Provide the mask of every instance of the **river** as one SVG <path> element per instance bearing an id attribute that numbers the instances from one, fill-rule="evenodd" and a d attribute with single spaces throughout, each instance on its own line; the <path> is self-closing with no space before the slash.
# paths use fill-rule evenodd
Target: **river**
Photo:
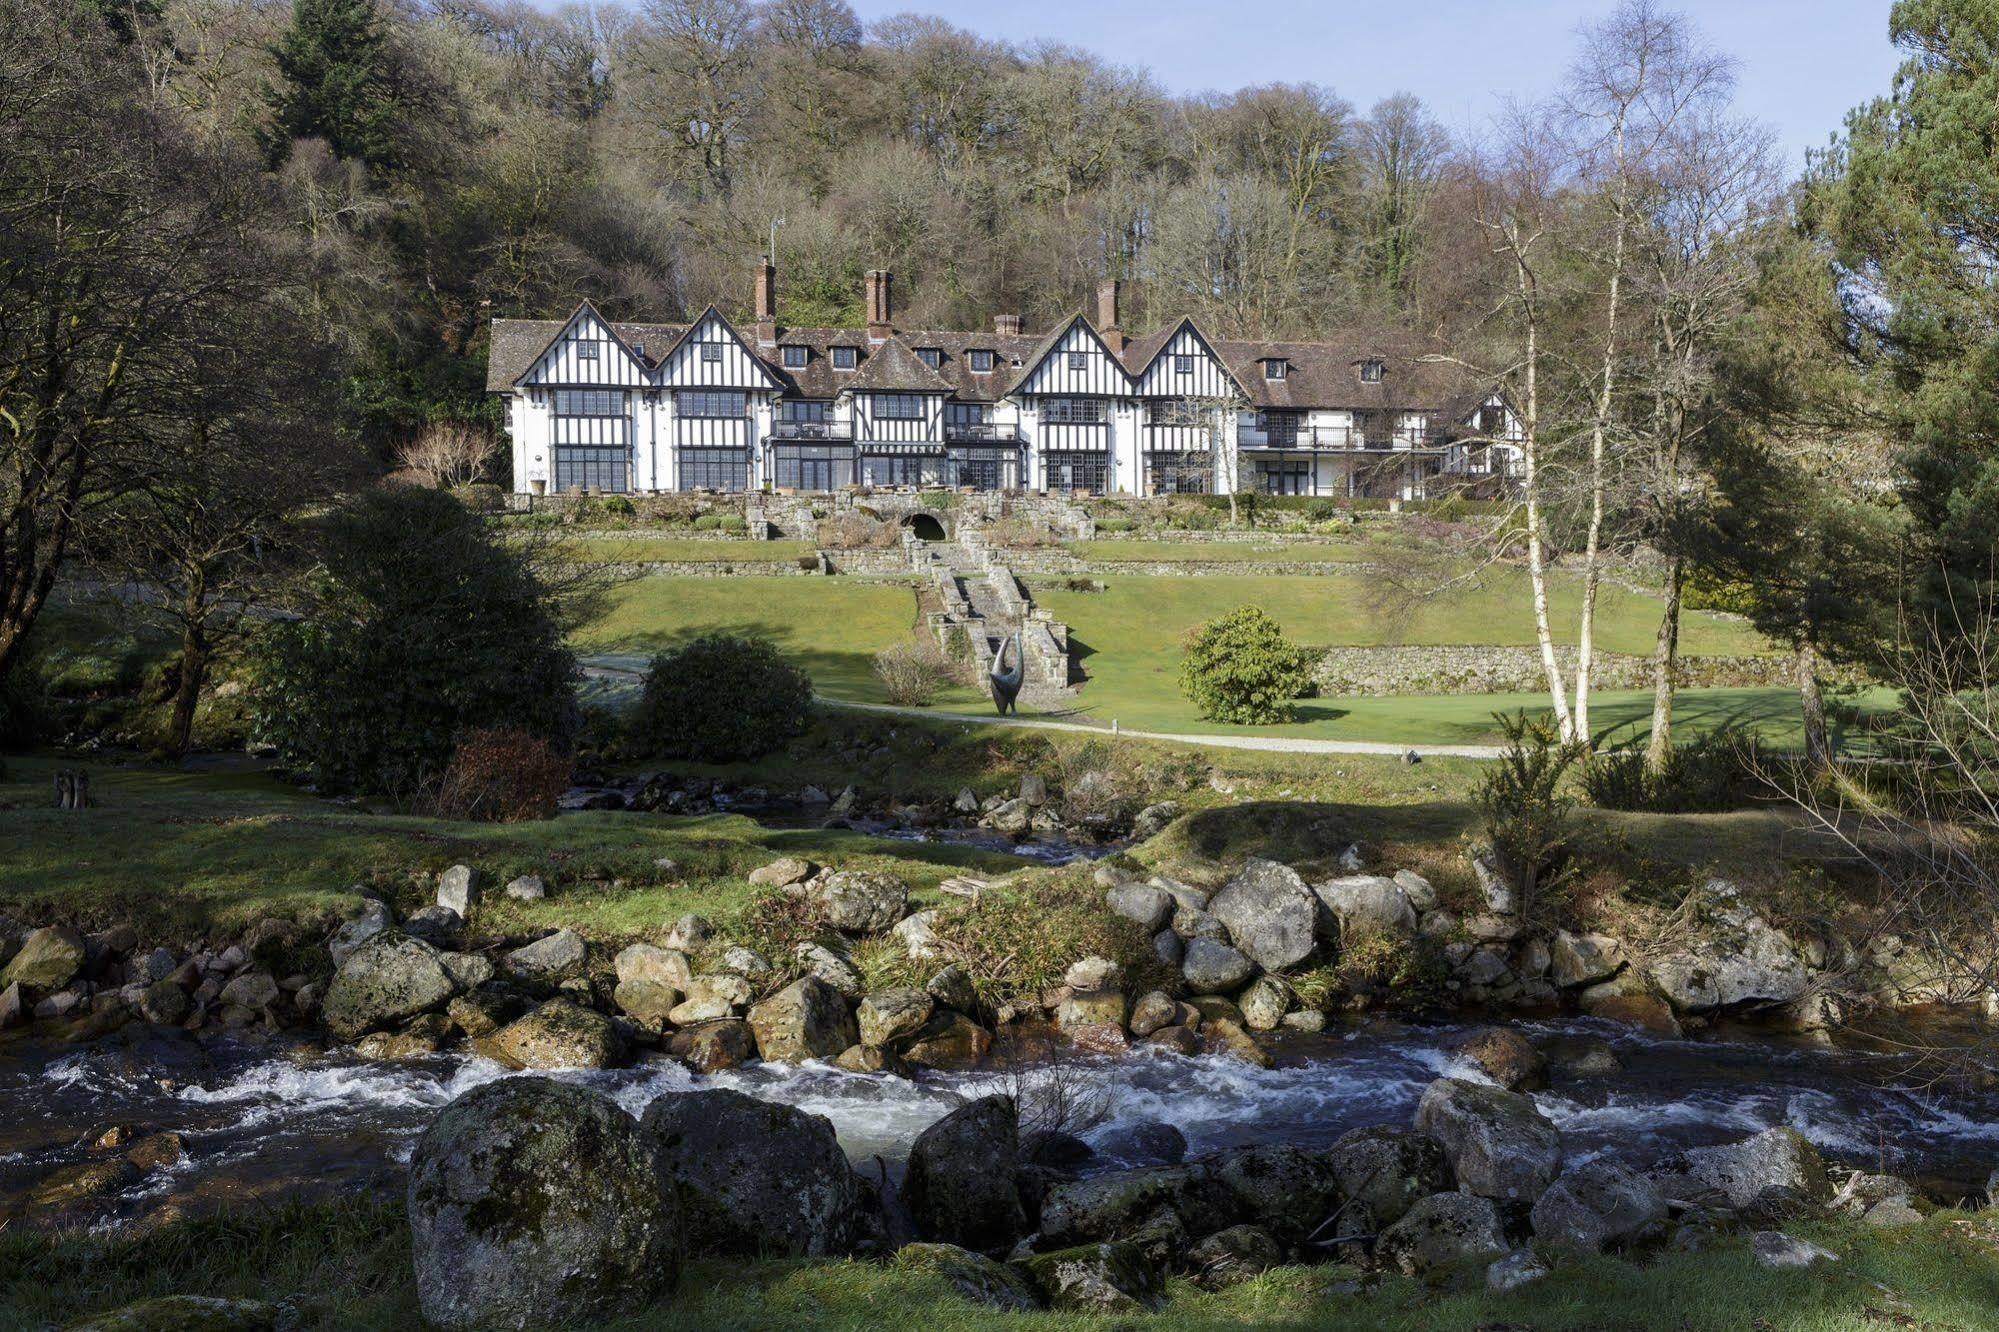
<path id="1" fill-rule="evenodd" d="M 13 1198 L 56 1167 L 90 1158 L 87 1144 L 109 1124 L 179 1134 L 186 1158 L 64 1216 L 102 1226 L 262 1199 L 334 1195 L 357 1188 L 394 1188 L 416 1137 L 442 1104 L 507 1071 L 482 1059 L 449 1055 L 377 1064 L 282 1041 L 240 1037 L 199 1041 L 183 1033 L 131 1027 L 86 1047 L 53 1047 L 22 1039 L 0 1048 L 0 1198 Z M 1107 1118 L 1082 1136 L 1105 1141 L 1136 1120 L 1164 1120 L 1182 1129 L 1194 1153 L 1253 1142 L 1324 1146 L 1357 1125 L 1409 1122 L 1422 1089 L 1439 1074 L 1466 1072 L 1448 1051 L 1466 1027 L 1376 1023 L 1279 1044 L 1276 1068 L 1152 1053 L 1082 1059 L 1016 1072 L 927 1075 L 915 1082 L 815 1066 L 752 1065 L 704 1079 L 663 1058 L 630 1069 L 559 1074 L 607 1092 L 635 1114 L 654 1098 L 703 1086 L 731 1087 L 829 1116 L 853 1158 L 893 1170 L 916 1134 L 966 1096 L 1016 1090 L 1030 1105 L 1054 1093 L 1093 1100 Z M 1643 1165 L 1679 1147 L 1731 1140 L 1773 1125 L 1793 1125 L 1837 1162 L 1914 1177 L 1932 1196 L 1954 1199 L 1980 1193 L 1999 1156 L 1999 1091 L 1929 1086 L 1905 1056 L 1781 1043 L 1749 1034 L 1672 1041 L 1584 1019 L 1523 1024 L 1522 1031 L 1552 1048 L 1608 1041 L 1621 1069 L 1556 1076 L 1534 1099 L 1562 1131 L 1570 1162 L 1606 1152 Z"/>

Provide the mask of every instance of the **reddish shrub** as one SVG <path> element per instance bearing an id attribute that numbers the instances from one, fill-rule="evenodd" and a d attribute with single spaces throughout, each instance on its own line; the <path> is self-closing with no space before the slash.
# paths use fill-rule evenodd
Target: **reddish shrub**
<path id="1" fill-rule="evenodd" d="M 436 798 L 436 810 L 442 817 L 499 822 L 513 822 L 552 817 L 559 797 L 568 785 L 571 769 L 570 758 L 550 741 L 523 730 L 512 728 L 491 728 L 468 731 L 460 737 Z"/>

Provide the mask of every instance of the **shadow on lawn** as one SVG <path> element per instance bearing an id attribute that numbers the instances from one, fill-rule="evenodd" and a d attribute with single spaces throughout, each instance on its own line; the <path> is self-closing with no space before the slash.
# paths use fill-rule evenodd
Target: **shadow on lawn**
<path id="1" fill-rule="evenodd" d="M 1230 864 L 1248 854 L 1296 865 L 1320 864 L 1329 868 L 1349 847 L 1359 844 L 1422 842 L 1454 839 L 1475 828 L 1479 818 L 1465 802 L 1435 802 L 1413 805 L 1361 805 L 1298 801 L 1251 801 L 1197 812 L 1184 821 L 1182 834 L 1188 851 L 1205 860 Z"/>

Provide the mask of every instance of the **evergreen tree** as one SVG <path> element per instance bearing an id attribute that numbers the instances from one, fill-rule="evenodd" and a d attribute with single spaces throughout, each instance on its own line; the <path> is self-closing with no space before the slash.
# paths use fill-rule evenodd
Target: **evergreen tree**
<path id="1" fill-rule="evenodd" d="M 399 161 L 399 95 L 393 54 L 372 0 L 296 0 L 291 23 L 272 52 L 282 82 L 264 91 L 276 122 L 270 146 L 278 157 L 293 140 L 315 137 L 325 140 L 336 156 L 382 167 Z"/>

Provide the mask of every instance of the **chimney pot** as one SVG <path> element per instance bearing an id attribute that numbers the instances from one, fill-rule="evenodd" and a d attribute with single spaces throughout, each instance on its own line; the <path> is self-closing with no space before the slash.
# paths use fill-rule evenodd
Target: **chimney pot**
<path id="1" fill-rule="evenodd" d="M 995 333 L 1001 336 L 1018 336 L 1022 331 L 1022 318 L 1018 313 L 996 314 L 993 321 Z"/>

